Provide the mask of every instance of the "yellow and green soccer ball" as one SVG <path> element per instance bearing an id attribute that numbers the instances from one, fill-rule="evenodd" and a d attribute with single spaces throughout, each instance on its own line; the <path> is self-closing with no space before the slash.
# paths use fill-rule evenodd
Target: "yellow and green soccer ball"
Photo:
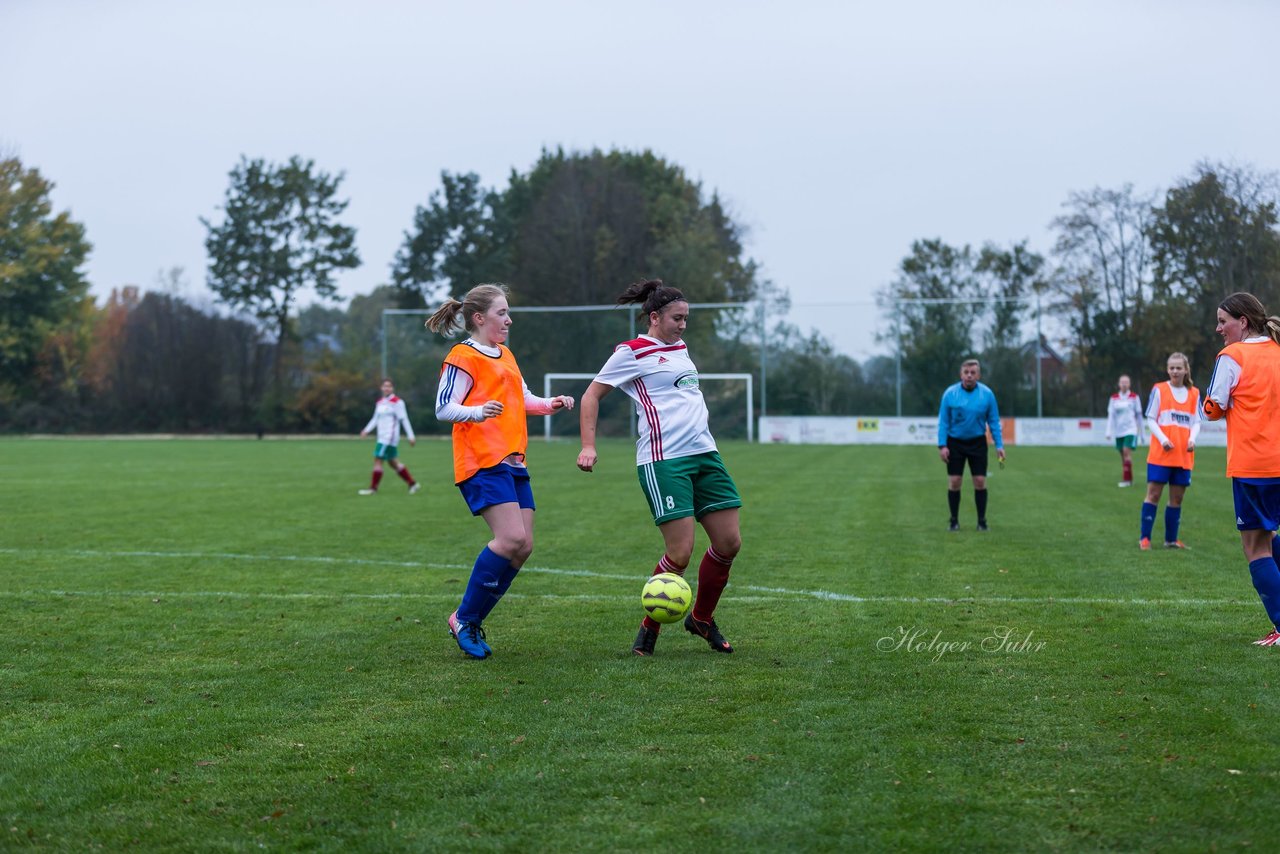
<path id="1" fill-rule="evenodd" d="M 673 623 L 683 618 L 689 610 L 693 601 L 691 588 L 684 578 L 674 573 L 662 573 L 653 576 L 646 581 L 642 593 L 642 606 L 646 615 L 659 623 Z"/>

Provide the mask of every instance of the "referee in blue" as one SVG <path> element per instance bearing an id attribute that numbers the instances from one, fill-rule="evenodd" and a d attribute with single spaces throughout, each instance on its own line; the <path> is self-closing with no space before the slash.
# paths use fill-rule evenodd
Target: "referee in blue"
<path id="1" fill-rule="evenodd" d="M 998 459 L 1003 462 L 1006 456 L 1003 446 L 1000 419 L 995 396 L 991 389 L 980 381 L 981 372 L 979 360 L 969 359 L 961 363 L 960 381 L 948 387 L 942 396 L 938 422 L 938 447 L 940 459 L 946 464 L 948 475 L 948 501 L 950 512 L 949 531 L 959 532 L 958 514 L 960 503 L 960 493 L 966 461 L 969 466 L 977 512 L 977 531 L 988 531 L 986 516 L 987 502 L 986 478 L 988 458 L 987 430 L 989 426 Z"/>

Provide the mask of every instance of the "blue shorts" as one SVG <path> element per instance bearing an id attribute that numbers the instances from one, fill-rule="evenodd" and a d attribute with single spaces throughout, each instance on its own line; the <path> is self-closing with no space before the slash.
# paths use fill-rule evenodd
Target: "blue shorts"
<path id="1" fill-rule="evenodd" d="M 1172 467 L 1147 463 L 1147 482 L 1182 486 L 1189 486 L 1191 482 L 1191 470 L 1179 467 Z"/>
<path id="2" fill-rule="evenodd" d="M 521 508 L 536 509 L 527 468 L 511 466 L 505 462 L 483 469 L 457 486 L 473 515 L 478 515 L 488 507 L 505 503 L 517 503 Z"/>
<path id="3" fill-rule="evenodd" d="M 1257 479 L 1233 478 L 1233 493 L 1238 531 L 1257 530 L 1275 531 L 1280 528 L 1280 479 L 1275 478 Z"/>

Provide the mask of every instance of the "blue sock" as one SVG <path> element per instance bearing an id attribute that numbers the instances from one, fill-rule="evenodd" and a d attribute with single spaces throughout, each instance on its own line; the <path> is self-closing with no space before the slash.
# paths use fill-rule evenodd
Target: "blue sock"
<path id="1" fill-rule="evenodd" d="M 502 570 L 496 592 L 481 610 L 480 619 L 482 621 L 487 618 L 489 614 L 508 590 L 520 569 L 511 566 L 509 561 L 506 568 Z"/>
<path id="2" fill-rule="evenodd" d="M 1173 542 L 1177 541 L 1180 522 L 1180 507 L 1173 507 L 1167 506 L 1165 512 L 1165 542 Z"/>
<path id="3" fill-rule="evenodd" d="M 1141 512 L 1141 529 L 1140 538 L 1145 539 L 1150 539 L 1153 530 L 1157 509 L 1157 505 L 1143 501 Z"/>
<path id="4" fill-rule="evenodd" d="M 511 566 L 508 559 L 492 551 L 486 546 L 477 557 L 458 611 L 458 619 L 463 622 L 481 622 L 486 614 L 493 608 L 501 594 L 500 589 L 502 573 Z"/>
<path id="5" fill-rule="evenodd" d="M 1280 571 L 1274 558 L 1260 558 L 1250 562 L 1249 566 L 1253 584 L 1264 606 L 1273 625 L 1280 627 Z"/>

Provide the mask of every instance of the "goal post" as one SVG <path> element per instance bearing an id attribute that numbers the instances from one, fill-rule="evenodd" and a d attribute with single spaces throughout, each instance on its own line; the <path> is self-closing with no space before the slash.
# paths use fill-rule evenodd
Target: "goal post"
<path id="1" fill-rule="evenodd" d="M 750 373 L 699 373 L 698 378 L 700 383 L 704 380 L 729 381 L 745 382 L 745 411 L 746 433 L 748 443 L 754 442 L 754 376 Z M 554 380 L 594 380 L 596 373 L 544 373 L 543 397 L 552 397 L 551 385 Z M 552 437 L 552 415 L 544 416 L 544 438 L 549 441 Z M 635 418 L 629 416 L 628 420 L 634 437 Z"/>

